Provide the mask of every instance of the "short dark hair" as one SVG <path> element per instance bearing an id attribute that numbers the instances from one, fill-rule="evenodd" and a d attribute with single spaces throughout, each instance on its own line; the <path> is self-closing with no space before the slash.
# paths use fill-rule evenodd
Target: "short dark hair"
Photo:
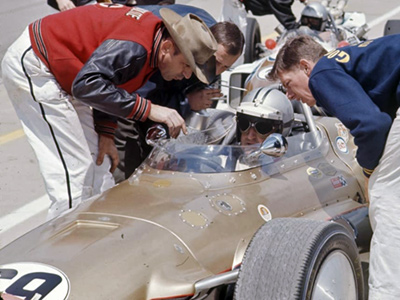
<path id="1" fill-rule="evenodd" d="M 237 25 L 231 22 L 226 21 L 222 22 L 219 22 L 213 25 L 210 29 L 216 40 L 218 44 L 220 44 L 224 47 L 228 54 L 233 55 L 239 55 L 242 53 L 245 39 L 243 34 Z"/>
<path id="2" fill-rule="evenodd" d="M 289 39 L 279 51 L 272 69 L 268 75 L 268 79 L 274 81 L 280 78 L 278 73 L 282 71 L 288 71 L 295 67 L 299 65 L 301 59 L 306 59 L 311 61 L 316 62 L 323 56 L 327 53 L 324 47 L 317 42 L 311 37 L 306 35 L 301 35 L 290 39 Z"/>

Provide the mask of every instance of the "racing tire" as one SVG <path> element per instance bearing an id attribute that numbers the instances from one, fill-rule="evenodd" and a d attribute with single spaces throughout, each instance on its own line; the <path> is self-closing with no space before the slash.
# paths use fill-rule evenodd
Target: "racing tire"
<path id="1" fill-rule="evenodd" d="M 243 260 L 235 290 L 234 299 L 238 300 L 251 299 L 304 299 L 311 300 L 340 299 L 353 300 L 363 299 L 364 283 L 360 260 L 356 244 L 346 228 L 338 223 L 305 219 L 289 218 L 273 219 L 273 220 L 265 224 L 256 232 L 247 249 Z"/>
<path id="2" fill-rule="evenodd" d="M 245 42 L 244 63 L 251 63 L 260 58 L 260 52 L 258 44 L 262 43 L 261 42 L 261 34 L 259 24 L 256 19 L 252 18 L 247 18 L 247 22 L 245 40 Z"/>

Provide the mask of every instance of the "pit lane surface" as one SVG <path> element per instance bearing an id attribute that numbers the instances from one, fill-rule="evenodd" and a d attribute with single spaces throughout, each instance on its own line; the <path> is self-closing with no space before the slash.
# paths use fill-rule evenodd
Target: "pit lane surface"
<path id="1" fill-rule="evenodd" d="M 36 159 L 28 143 L 0 78 L 0 195 L 0 248 L 45 221 L 49 201 L 46 195 Z M 0 59 L 2 59 L 7 48 L 22 32 L 26 25 L 37 19 L 55 11 L 48 7 L 45 0 L 21 0 L 17 1 L 0 1 L 0 26 L 3 30 L 0 39 Z M 371 38 L 382 36 L 386 19 L 400 19 L 400 6 L 398 0 L 350 0 L 345 11 L 363 11 L 371 28 L 367 36 Z M 176 3 L 197 6 L 206 10 L 217 19 L 219 18 L 223 1 L 207 0 L 176 0 Z M 262 36 L 268 36 L 278 24 L 274 16 L 256 17 L 260 25 Z M 304 5 L 297 0 L 292 9 L 298 18 Z"/>

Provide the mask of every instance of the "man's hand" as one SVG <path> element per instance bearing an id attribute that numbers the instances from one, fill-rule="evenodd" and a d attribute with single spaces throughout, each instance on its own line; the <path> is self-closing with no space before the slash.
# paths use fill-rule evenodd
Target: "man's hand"
<path id="1" fill-rule="evenodd" d="M 187 134 L 186 124 L 183 118 L 179 114 L 176 110 L 161 106 L 153 104 L 152 103 L 150 113 L 148 117 L 151 120 L 155 122 L 162 123 L 166 124 L 169 130 L 169 134 L 172 138 L 176 138 L 179 134 L 182 128 L 183 134 Z"/>
<path id="2" fill-rule="evenodd" d="M 188 100 L 190 107 L 193 111 L 197 111 L 211 107 L 212 105 L 213 100 L 209 100 L 212 98 L 218 98 L 223 96 L 223 95 L 220 90 L 221 89 L 204 89 L 196 91 L 195 91 L 188 94 L 186 96 Z"/>
<path id="3" fill-rule="evenodd" d="M 114 142 L 114 138 L 112 137 L 100 134 L 99 136 L 98 155 L 96 162 L 97 165 L 101 165 L 103 163 L 105 155 L 109 155 L 111 159 L 112 163 L 112 165 L 109 172 L 113 173 L 118 165 L 119 161 L 119 158 L 117 149 Z"/>
<path id="4" fill-rule="evenodd" d="M 61 10 L 59 11 L 64 11 L 75 8 L 76 7 L 72 1 L 70 0 L 56 0 L 59 8 Z"/>

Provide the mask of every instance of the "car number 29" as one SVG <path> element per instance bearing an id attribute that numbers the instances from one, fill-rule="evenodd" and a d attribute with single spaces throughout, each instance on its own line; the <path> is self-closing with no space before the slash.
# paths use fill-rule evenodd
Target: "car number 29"
<path id="1" fill-rule="evenodd" d="M 22 297 L 26 300 L 45 299 L 43 300 L 62 299 L 67 299 L 70 289 L 70 282 L 66 275 L 55 267 L 39 263 L 31 262 L 22 262 L 3 265 L 0 265 L 0 291 L 16 296 Z"/>

